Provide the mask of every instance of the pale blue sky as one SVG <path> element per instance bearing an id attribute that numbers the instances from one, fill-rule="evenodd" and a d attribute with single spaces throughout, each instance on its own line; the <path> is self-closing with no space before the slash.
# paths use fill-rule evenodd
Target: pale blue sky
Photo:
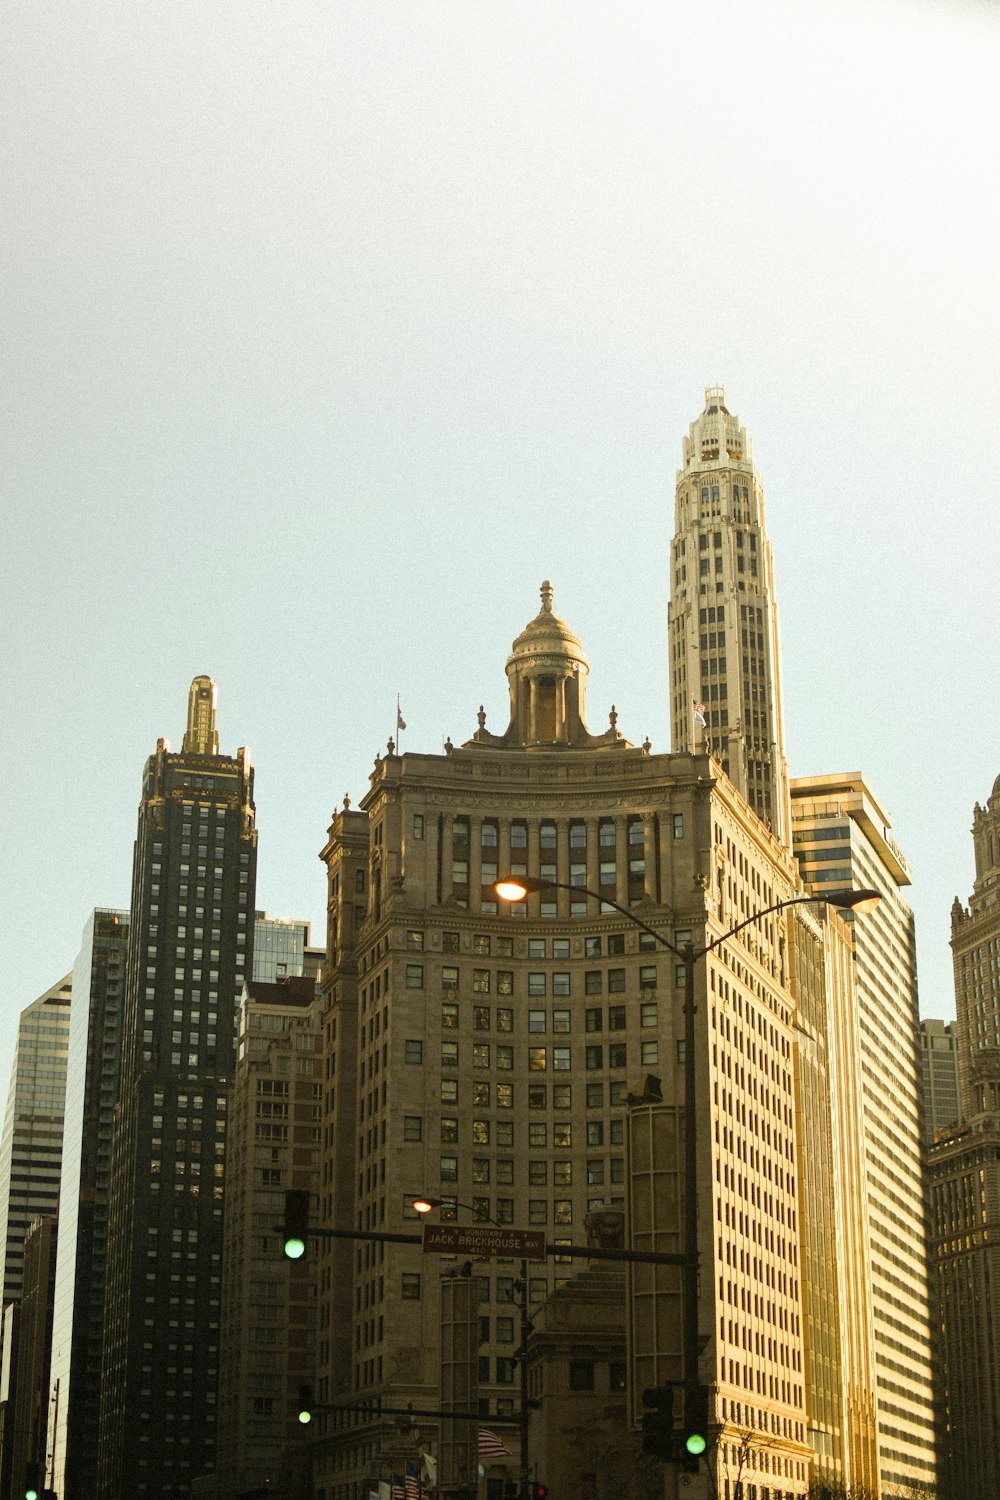
<path id="1" fill-rule="evenodd" d="M 89 909 L 127 903 L 141 769 L 159 734 L 179 745 L 191 676 L 216 676 L 223 748 L 250 745 L 258 774 L 259 905 L 323 923 L 320 850 L 332 805 L 362 795 L 402 693 L 407 749 L 433 752 L 472 733 L 481 700 L 494 727 L 506 724 L 505 658 L 547 578 L 590 656 L 589 722 L 599 730 L 613 700 L 626 736 L 668 750 L 666 614 L 675 468 L 707 383 L 721 382 L 755 442 L 774 550 L 785 659 L 786 740 L 794 774 L 861 769 L 892 814 L 895 835 L 914 865 L 923 1012 L 952 1014 L 947 910 L 972 885 L 971 810 L 1000 773 L 997 470 L 993 467 L 1000 351 L 997 297 L 1000 24 L 995 6 L 910 0 L 601 4 L 245 1 L 235 5 L 10 0 L 2 50 L 4 411 L 0 468 L 4 504 L 2 1088 L 16 1013 L 71 966 Z"/>

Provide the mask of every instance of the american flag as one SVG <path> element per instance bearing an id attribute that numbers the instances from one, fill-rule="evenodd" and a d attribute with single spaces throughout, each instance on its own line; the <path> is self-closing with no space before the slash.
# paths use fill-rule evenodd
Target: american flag
<path id="1" fill-rule="evenodd" d="M 706 714 L 706 706 L 703 702 L 695 701 L 693 707 L 695 722 L 702 727 L 706 727 L 707 723 Z"/>
<path id="2" fill-rule="evenodd" d="M 405 1500 L 405 1492 L 403 1476 L 394 1474 L 392 1478 L 392 1500 Z"/>
<path id="3" fill-rule="evenodd" d="M 497 1457 L 510 1456 L 511 1451 L 497 1435 L 488 1429 L 479 1428 L 478 1452 L 480 1459 Z"/>
<path id="4" fill-rule="evenodd" d="M 420 1500 L 420 1477 L 419 1464 L 407 1460 L 405 1464 L 405 1494 L 406 1500 Z"/>

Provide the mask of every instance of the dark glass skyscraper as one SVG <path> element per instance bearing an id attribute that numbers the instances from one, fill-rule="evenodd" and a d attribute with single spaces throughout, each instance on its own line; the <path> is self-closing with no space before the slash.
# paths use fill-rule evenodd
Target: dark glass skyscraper
<path id="1" fill-rule="evenodd" d="M 216 687 L 209 677 L 197 677 L 190 690 L 187 730 L 179 755 L 162 739 L 146 764 L 135 844 L 119 1103 L 115 1120 L 108 1219 L 108 1276 L 98 1457 L 98 1495 L 107 1500 L 129 1496 L 187 1497 L 193 1478 L 213 1468 L 222 1240 L 222 1182 L 228 1089 L 234 1068 L 234 1013 L 252 964 L 256 859 L 252 771 L 247 750 L 220 756 L 215 721 Z"/>

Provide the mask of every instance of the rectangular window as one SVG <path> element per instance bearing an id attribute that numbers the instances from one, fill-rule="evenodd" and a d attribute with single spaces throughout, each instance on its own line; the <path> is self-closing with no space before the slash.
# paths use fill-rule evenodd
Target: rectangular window
<path id="1" fill-rule="evenodd" d="M 422 1118 L 419 1116 L 404 1116 L 403 1123 L 403 1137 L 404 1141 L 420 1141 L 422 1138 Z"/>
<path id="2" fill-rule="evenodd" d="M 587 1122 L 586 1131 L 586 1142 L 589 1147 L 599 1147 L 604 1145 L 604 1123 L 600 1121 Z"/>
<path id="3" fill-rule="evenodd" d="M 459 933 L 447 931 L 442 934 L 442 948 L 443 952 L 451 954 L 458 954 L 460 946 Z"/>
<path id="4" fill-rule="evenodd" d="M 510 1084 L 505 1084 L 497 1083 L 495 1086 L 496 1108 L 513 1108 L 513 1086 Z"/>
<path id="5" fill-rule="evenodd" d="M 497 1185 L 513 1186 L 514 1178 L 514 1164 L 512 1159 L 506 1158 L 498 1158 L 495 1163 L 496 1181 Z"/>
<path id="6" fill-rule="evenodd" d="M 528 1130 L 528 1143 L 530 1148 L 538 1149 L 547 1147 L 547 1125 L 544 1123 L 529 1123 Z"/>
<path id="7" fill-rule="evenodd" d="M 459 1022 L 459 1009 L 457 1004 L 449 1003 L 443 1003 L 441 1009 L 441 1024 L 443 1029 L 457 1029 Z"/>
<path id="8" fill-rule="evenodd" d="M 512 1121 L 497 1121 L 494 1126 L 495 1134 L 495 1141 L 498 1147 L 514 1147 L 514 1127 Z"/>
<path id="9" fill-rule="evenodd" d="M 571 1029 L 571 1012 L 567 1009 L 554 1009 L 552 1013 L 552 1029 L 554 1033 L 563 1034 L 569 1033 Z"/>
<path id="10" fill-rule="evenodd" d="M 567 1110 L 571 1108 L 571 1083 L 555 1083 L 552 1087 L 552 1096 L 553 1108 L 557 1110 Z"/>
<path id="11" fill-rule="evenodd" d="M 603 1108 L 604 1102 L 604 1088 L 603 1083 L 588 1083 L 586 1086 L 586 1104 L 588 1109 L 596 1109 Z"/>
<path id="12" fill-rule="evenodd" d="M 640 989 L 655 989 L 657 982 L 655 965 L 646 965 L 640 967 L 639 976 L 639 985 Z"/>
<path id="13" fill-rule="evenodd" d="M 545 1225 L 547 1221 L 548 1206 L 545 1199 L 529 1199 L 529 1210 L 528 1214 L 529 1224 L 536 1226 Z"/>
<path id="14" fill-rule="evenodd" d="M 505 1032 L 509 1033 L 513 1031 L 513 1009 L 505 1007 L 498 1007 L 496 1011 L 496 1029 L 500 1032 Z"/>
<path id="15" fill-rule="evenodd" d="M 419 1040 L 404 1040 L 404 1062 L 408 1064 L 415 1064 L 420 1065 L 423 1061 L 423 1043 Z"/>
<path id="16" fill-rule="evenodd" d="M 419 1300 L 421 1293 L 421 1278 L 419 1273 L 403 1273 L 401 1280 L 401 1296 L 403 1300 Z"/>
<path id="17" fill-rule="evenodd" d="M 558 1225 L 571 1224 L 573 1219 L 572 1208 L 572 1200 L 562 1200 L 556 1199 L 553 1205 L 553 1222 Z"/>
<path id="18" fill-rule="evenodd" d="M 607 947 L 607 952 L 609 956 L 622 955 L 625 951 L 624 933 L 608 934 Z"/>
<path id="19" fill-rule="evenodd" d="M 440 1098 L 442 1104 L 456 1104 L 458 1101 L 458 1086 L 457 1081 L 448 1079 L 442 1079 L 440 1086 Z"/>
<path id="20" fill-rule="evenodd" d="M 441 1045 L 441 1065 L 445 1067 L 457 1067 L 458 1063 L 458 1043 L 454 1042 L 443 1041 Z"/>
<path id="21" fill-rule="evenodd" d="M 424 938 L 423 932 L 418 930 L 408 930 L 406 936 L 406 946 L 408 950 L 415 951 L 422 951 Z"/>
<path id="22" fill-rule="evenodd" d="M 609 1030 L 613 1031 L 626 1029 L 626 1008 L 622 1005 L 609 1006 L 608 1013 L 608 1022 Z"/>
<path id="23" fill-rule="evenodd" d="M 479 994 L 485 994 L 490 992 L 490 971 L 487 969 L 474 969 L 472 988 L 474 993 Z"/>
<path id="24" fill-rule="evenodd" d="M 588 1045 L 585 1049 L 585 1065 L 587 1070 L 601 1069 L 603 1066 L 603 1047 L 600 1045 Z"/>
<path id="25" fill-rule="evenodd" d="M 572 1135 L 571 1124 L 568 1122 L 556 1122 L 553 1127 L 553 1146 L 557 1148 L 569 1148 L 572 1144 Z"/>
<path id="26" fill-rule="evenodd" d="M 440 1141 L 447 1144 L 458 1142 L 458 1121 L 457 1117 L 450 1117 L 446 1116 L 441 1118 L 440 1125 Z"/>
<path id="27" fill-rule="evenodd" d="M 526 822 L 520 821 L 512 821 L 510 831 L 510 843 L 512 849 L 525 849 L 527 846 L 527 826 Z"/>
<path id="28" fill-rule="evenodd" d="M 611 993 L 624 993 L 626 988 L 625 979 L 625 971 L 622 967 L 608 970 L 608 991 Z"/>
<path id="29" fill-rule="evenodd" d="M 572 1162 L 559 1160 L 553 1163 L 553 1185 L 557 1187 L 568 1187 L 572 1185 Z"/>
<path id="30" fill-rule="evenodd" d="M 547 955 L 546 942 L 545 938 L 530 938 L 528 941 L 528 957 L 531 959 L 545 959 Z"/>
<path id="31" fill-rule="evenodd" d="M 484 1030 L 489 1031 L 491 1023 L 490 1016 L 490 1010 L 488 1006 L 475 1006 L 473 1009 L 473 1025 L 475 1030 L 483 1031 Z"/>
<path id="32" fill-rule="evenodd" d="M 642 1065 L 647 1066 L 652 1066 L 658 1064 L 658 1043 L 655 1041 L 643 1041 L 640 1046 L 640 1060 Z"/>
<path id="33" fill-rule="evenodd" d="M 491 1164 L 489 1158 L 473 1158 L 472 1163 L 472 1181 L 476 1184 L 488 1184 L 490 1181 L 490 1168 Z"/>
<path id="34" fill-rule="evenodd" d="M 488 1069 L 490 1065 L 490 1043 L 475 1043 L 472 1048 L 473 1062 L 474 1069 Z"/>
<path id="35" fill-rule="evenodd" d="M 528 1012 L 528 1026 L 529 1032 L 536 1033 L 544 1033 L 546 1030 L 546 1011 L 535 1009 Z"/>
<path id="36" fill-rule="evenodd" d="M 473 938 L 473 953 L 479 956 L 489 956 L 491 949 L 491 939 L 489 934 L 476 934 Z"/>
<path id="37" fill-rule="evenodd" d="M 497 971 L 496 982 L 497 993 L 501 995 L 513 995 L 513 975 L 512 971 L 501 971 Z"/>
<path id="38" fill-rule="evenodd" d="M 422 964 L 407 964 L 405 970 L 405 987 L 409 988 L 422 989 L 424 972 Z"/>
<path id="39" fill-rule="evenodd" d="M 602 953 L 602 940 L 600 936 L 590 936 L 585 938 L 585 956 L 588 958 L 600 957 Z"/>
<path id="40" fill-rule="evenodd" d="M 543 1084 L 531 1083 L 528 1087 L 528 1109 L 547 1109 L 547 1086 Z"/>
<path id="41" fill-rule="evenodd" d="M 640 1023 L 641 1027 L 646 1028 L 656 1027 L 658 1023 L 658 1010 L 656 1002 L 643 1002 L 640 1007 Z"/>
<path id="42" fill-rule="evenodd" d="M 528 1065 L 530 1070 L 535 1071 L 544 1071 L 547 1066 L 546 1047 L 532 1047 L 528 1049 Z"/>
<path id="43" fill-rule="evenodd" d="M 570 976 L 569 972 L 563 971 L 555 971 L 552 976 L 552 995 L 556 997 L 567 997 L 571 994 L 570 985 Z"/>
<path id="44" fill-rule="evenodd" d="M 571 1050 L 569 1047 L 557 1047 L 552 1048 L 552 1062 L 553 1070 L 558 1071 L 569 1071 Z"/>
<path id="45" fill-rule="evenodd" d="M 458 1179 L 458 1167 L 457 1158 L 452 1156 L 442 1156 L 440 1159 L 440 1180 L 443 1182 L 456 1182 Z"/>
<path id="46" fill-rule="evenodd" d="M 529 972 L 528 977 L 528 993 L 530 997 L 546 996 L 546 976 L 544 972 Z"/>
<path id="47" fill-rule="evenodd" d="M 490 1141 L 490 1121 L 483 1119 L 473 1119 L 472 1124 L 472 1140 L 475 1145 L 488 1145 Z"/>
<path id="48" fill-rule="evenodd" d="M 512 1071 L 513 1067 L 513 1047 L 509 1045 L 497 1044 L 495 1051 L 495 1065 L 498 1070 Z"/>
<path id="49" fill-rule="evenodd" d="M 452 966 L 446 965 L 442 967 L 441 976 L 441 988 L 445 991 L 457 991 L 459 987 L 459 971 L 457 966 Z"/>
<path id="50" fill-rule="evenodd" d="M 530 1186 L 537 1187 L 543 1187 L 547 1186 L 548 1163 L 545 1159 L 529 1161 L 528 1181 Z"/>
<path id="51" fill-rule="evenodd" d="M 609 1046 L 608 1051 L 609 1066 L 612 1068 L 626 1068 L 626 1043 L 617 1043 Z"/>

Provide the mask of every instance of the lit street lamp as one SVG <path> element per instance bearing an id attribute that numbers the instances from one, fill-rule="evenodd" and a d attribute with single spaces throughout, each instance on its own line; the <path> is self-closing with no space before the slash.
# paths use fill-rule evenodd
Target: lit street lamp
<path id="1" fill-rule="evenodd" d="M 762 917 L 799 904 L 824 904 L 863 915 L 875 909 L 882 896 L 874 889 L 844 890 L 785 899 L 755 912 L 703 946 L 677 946 L 627 908 L 601 893 L 574 883 L 521 875 L 504 877 L 492 887 L 500 899 L 509 902 L 522 902 L 527 895 L 555 889 L 569 890 L 575 897 L 588 896 L 613 909 L 682 961 L 684 973 L 684 1179 L 683 1364 L 686 1413 L 697 1405 L 699 1344 L 697 1302 L 699 1277 L 697 1167 L 695 1036 L 695 966 L 726 941 Z"/>

